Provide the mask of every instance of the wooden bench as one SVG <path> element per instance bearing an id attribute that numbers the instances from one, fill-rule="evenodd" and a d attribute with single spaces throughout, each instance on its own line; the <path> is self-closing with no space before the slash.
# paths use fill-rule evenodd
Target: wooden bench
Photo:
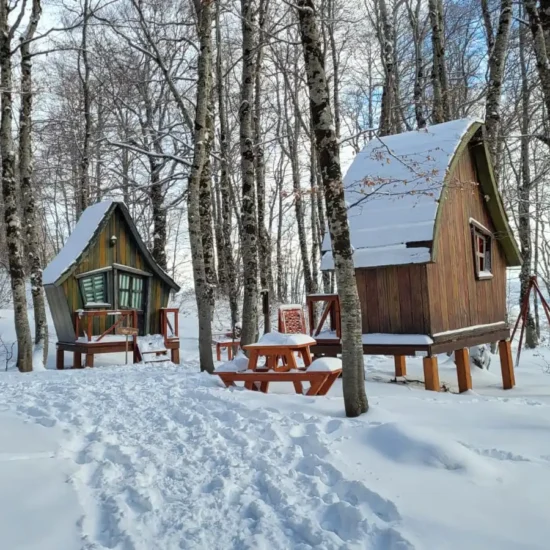
<path id="1" fill-rule="evenodd" d="M 215 339 L 214 342 L 216 346 L 216 356 L 218 362 L 222 360 L 221 356 L 223 348 L 227 350 L 227 357 L 230 362 L 235 354 L 236 355 L 240 347 L 240 339 Z"/>
<path id="2" fill-rule="evenodd" d="M 240 372 L 216 372 L 227 388 L 235 386 L 235 382 L 245 382 L 245 389 L 267 393 L 270 382 L 292 382 L 294 386 L 296 393 L 303 394 L 303 389 L 302 382 L 310 382 L 310 387 L 305 395 L 309 396 L 326 395 L 327 393 L 341 373 L 341 369 L 330 371 L 293 371 L 281 372 L 261 370 Z"/>

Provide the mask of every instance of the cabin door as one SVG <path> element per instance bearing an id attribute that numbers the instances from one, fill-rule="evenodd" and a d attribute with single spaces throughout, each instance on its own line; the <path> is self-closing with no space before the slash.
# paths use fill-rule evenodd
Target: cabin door
<path id="1" fill-rule="evenodd" d="M 123 272 L 119 270 L 118 277 L 118 309 L 136 309 L 138 313 L 138 328 L 140 336 L 144 334 L 145 324 L 145 314 L 144 316 L 146 282 L 143 276 Z"/>

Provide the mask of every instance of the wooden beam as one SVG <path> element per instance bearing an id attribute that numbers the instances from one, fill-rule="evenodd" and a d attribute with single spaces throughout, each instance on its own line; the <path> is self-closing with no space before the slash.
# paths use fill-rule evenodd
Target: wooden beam
<path id="1" fill-rule="evenodd" d="M 503 384 L 503 389 L 512 389 L 515 385 L 515 375 L 513 365 L 511 349 L 511 345 L 509 340 L 501 340 L 499 343 L 499 351 Z"/>
<path id="2" fill-rule="evenodd" d="M 424 376 L 425 380 L 425 389 L 433 391 L 440 391 L 440 385 L 438 369 L 438 362 L 436 356 L 428 356 L 423 359 Z"/>
<path id="3" fill-rule="evenodd" d="M 59 370 L 64 370 L 64 350 L 60 348 L 57 348 L 56 353 L 56 368 Z"/>
<path id="4" fill-rule="evenodd" d="M 406 357 L 402 355 L 396 355 L 395 357 L 394 355 L 395 371 L 395 376 L 397 377 L 401 377 L 406 376 Z"/>
<path id="5" fill-rule="evenodd" d="M 76 352 L 75 350 L 73 357 L 73 368 L 80 369 L 78 368 L 82 368 L 82 357 L 80 352 Z"/>
<path id="6" fill-rule="evenodd" d="M 455 359 L 457 371 L 458 384 L 459 388 L 459 393 L 462 393 L 471 389 L 472 389 L 472 382 L 468 348 L 462 348 L 455 351 Z"/>

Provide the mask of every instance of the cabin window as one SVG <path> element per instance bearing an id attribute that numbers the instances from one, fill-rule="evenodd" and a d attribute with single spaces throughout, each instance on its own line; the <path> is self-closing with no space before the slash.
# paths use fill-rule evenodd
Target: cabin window
<path id="1" fill-rule="evenodd" d="M 483 226 L 477 222 L 471 220 L 474 254 L 474 264 L 476 276 L 479 280 L 488 279 L 492 278 L 492 258 L 493 238 L 491 233 Z"/>
<path id="2" fill-rule="evenodd" d="M 126 273 L 119 273 L 118 282 L 118 307 L 125 309 L 142 309 L 143 303 L 143 297 L 144 281 L 142 277 Z"/>
<path id="3" fill-rule="evenodd" d="M 111 306 L 108 302 L 107 294 L 106 273 L 95 273 L 97 274 L 82 277 L 80 280 L 80 286 L 83 298 L 84 306 L 87 307 L 100 307 Z"/>

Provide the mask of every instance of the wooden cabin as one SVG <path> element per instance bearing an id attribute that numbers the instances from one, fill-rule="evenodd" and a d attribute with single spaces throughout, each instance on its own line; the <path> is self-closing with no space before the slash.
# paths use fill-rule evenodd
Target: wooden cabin
<path id="1" fill-rule="evenodd" d="M 482 343 L 502 342 L 501 351 L 509 357 L 509 329 L 506 318 L 506 267 L 521 265 L 520 253 L 507 219 L 495 181 L 490 158 L 484 139 L 484 127 L 479 121 L 464 119 L 431 126 L 426 129 L 373 139 L 355 158 L 344 179 L 359 296 L 361 304 L 364 353 L 389 354 L 401 357 L 408 355 L 426 355 L 428 363 L 439 353 L 465 349 Z M 340 346 L 334 331 L 319 334 L 315 353 L 326 353 Z M 323 242 L 322 270 L 334 269 L 329 236 Z M 332 305 L 333 317 L 339 312 Z M 326 297 L 327 304 L 335 298 Z"/>
<path id="2" fill-rule="evenodd" d="M 44 270 L 43 281 L 57 335 L 58 368 L 63 368 L 64 351 L 74 352 L 74 366 L 81 367 L 81 353 L 86 354 L 86 365 L 93 365 L 93 354 L 125 351 L 128 336 L 163 335 L 166 346 L 171 352 L 173 362 L 179 362 L 179 344 L 177 320 L 177 309 L 168 308 L 170 293 L 179 291 L 179 286 L 155 261 L 143 241 L 127 208 L 122 202 L 104 201 L 91 206 L 85 210 L 61 251 Z"/>

